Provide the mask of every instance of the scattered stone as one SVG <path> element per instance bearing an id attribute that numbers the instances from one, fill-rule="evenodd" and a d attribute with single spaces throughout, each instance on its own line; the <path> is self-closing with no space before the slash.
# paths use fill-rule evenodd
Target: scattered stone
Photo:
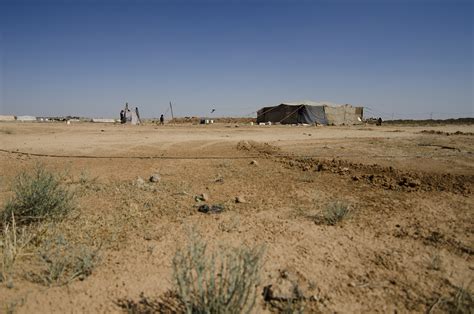
<path id="1" fill-rule="evenodd" d="M 241 196 L 237 196 L 235 199 L 235 202 L 238 203 L 246 203 L 246 202 L 245 198 Z"/>
<path id="2" fill-rule="evenodd" d="M 258 162 L 255 160 L 253 160 L 249 163 L 252 165 L 258 166 Z"/>
<path id="3" fill-rule="evenodd" d="M 321 164 L 317 164 L 316 169 L 316 171 L 320 172 L 320 171 L 324 170 L 324 166 Z"/>
<path id="4" fill-rule="evenodd" d="M 138 177 L 136 181 L 136 184 L 139 186 L 143 186 L 145 183 L 144 179 L 140 177 Z"/>
<path id="5" fill-rule="evenodd" d="M 214 205 L 210 206 L 206 204 L 204 204 L 198 207 L 198 211 L 202 213 L 216 214 L 221 212 L 224 210 L 224 206 L 222 205 Z"/>
<path id="6" fill-rule="evenodd" d="M 355 181 L 359 181 L 359 177 L 354 175 L 353 177 L 352 175 L 352 180 Z"/>
<path id="7" fill-rule="evenodd" d="M 161 176 L 157 173 L 153 174 L 152 174 L 149 179 L 150 182 L 155 183 L 159 182 L 161 180 Z"/>
<path id="8" fill-rule="evenodd" d="M 416 187 L 420 186 L 421 184 L 421 182 L 420 181 L 416 179 L 412 179 L 408 184 L 408 186 L 413 188 Z"/>
<path id="9" fill-rule="evenodd" d="M 417 187 L 421 185 L 421 183 L 419 180 L 408 177 L 403 177 L 399 180 L 398 184 L 401 186 L 404 186 L 413 188 Z"/>
<path id="10" fill-rule="evenodd" d="M 207 193 L 203 193 L 199 195 L 197 195 L 195 196 L 195 200 L 196 202 L 203 201 L 205 202 L 209 200 L 209 197 Z"/>
<path id="11" fill-rule="evenodd" d="M 209 205 L 205 204 L 202 205 L 198 207 L 198 212 L 207 213 L 211 210 L 210 209 Z"/>

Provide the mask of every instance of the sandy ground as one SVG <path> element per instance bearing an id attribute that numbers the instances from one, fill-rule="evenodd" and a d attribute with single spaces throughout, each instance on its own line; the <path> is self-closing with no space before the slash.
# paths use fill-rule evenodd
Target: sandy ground
<path id="1" fill-rule="evenodd" d="M 171 262 L 177 248 L 185 244 L 190 228 L 195 228 L 212 247 L 262 244 L 266 247 L 255 313 L 277 311 L 259 296 L 264 287 L 271 284 L 277 294 L 289 295 L 288 283 L 297 284 L 308 300 L 305 304 L 305 312 L 444 312 L 461 288 L 472 294 L 474 274 L 473 254 L 474 210 L 472 193 L 474 180 L 474 127 L 467 125 L 427 127 L 388 126 L 320 127 L 226 125 L 132 126 L 82 123 L 74 124 L 0 123 L 0 202 L 4 204 L 11 195 L 11 185 L 17 174 L 38 164 L 63 175 L 65 184 L 76 191 L 77 208 L 58 224 L 45 226 L 43 237 L 60 234 L 71 242 L 100 247 L 100 261 L 89 277 L 60 286 L 46 286 L 38 283 L 29 276 L 38 266 L 37 243 L 30 243 L 14 265 L 13 284 L 0 283 L 0 309 L 13 309 L 19 313 L 72 313 L 123 312 L 118 300 L 138 301 L 141 293 L 154 299 L 173 288 Z M 352 209 L 348 218 L 333 226 L 315 223 L 315 218 L 333 201 L 345 202 Z M 224 204 L 224 212 L 213 215 L 197 212 L 195 196 L 202 193 L 209 195 L 208 204 Z M 138 178 L 148 179 L 153 172 L 162 175 L 159 183 L 139 183 Z M 244 203 L 235 203 L 236 196 L 245 199 Z M 440 134 L 421 131 L 438 130 Z"/>

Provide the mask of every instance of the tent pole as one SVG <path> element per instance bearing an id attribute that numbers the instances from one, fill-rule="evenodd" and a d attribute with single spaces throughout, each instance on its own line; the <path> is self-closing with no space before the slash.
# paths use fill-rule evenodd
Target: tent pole
<path id="1" fill-rule="evenodd" d="M 174 119 L 173 109 L 171 101 L 170 102 L 170 106 L 172 119 Z"/>

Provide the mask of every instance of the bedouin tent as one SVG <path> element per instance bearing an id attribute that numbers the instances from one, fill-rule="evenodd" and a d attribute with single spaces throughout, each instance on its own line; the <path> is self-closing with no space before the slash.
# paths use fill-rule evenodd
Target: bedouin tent
<path id="1" fill-rule="evenodd" d="M 333 103 L 327 102 L 301 101 L 301 102 L 283 103 L 277 106 L 263 108 L 257 112 L 257 123 L 264 123 L 268 122 L 286 124 L 300 124 L 341 125 L 351 125 L 363 123 L 363 107 L 354 107 L 348 104 L 342 105 L 334 105 Z"/>
<path id="2" fill-rule="evenodd" d="M 277 106 L 263 108 L 257 112 L 257 123 L 266 122 L 271 122 L 285 124 L 316 124 L 327 125 L 328 123 L 323 106 L 318 106 L 301 103 L 302 104 L 294 103 L 284 103 Z"/>

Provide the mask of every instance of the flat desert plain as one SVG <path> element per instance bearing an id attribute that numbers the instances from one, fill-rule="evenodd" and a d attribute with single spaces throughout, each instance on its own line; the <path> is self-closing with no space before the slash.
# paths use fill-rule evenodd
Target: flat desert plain
<path id="1" fill-rule="evenodd" d="M 206 243 L 209 252 L 242 247 L 263 247 L 255 290 L 257 295 L 253 313 L 291 312 L 344 313 L 473 312 L 474 198 L 474 127 L 470 125 L 424 126 L 371 125 L 336 127 L 292 126 L 254 126 L 239 124 L 140 126 L 82 123 L 0 123 L 0 209 L 14 196 L 13 187 L 20 172 L 31 173 L 39 167 L 56 174 L 62 185 L 74 194 L 74 208 L 61 219 L 48 220 L 17 227 L 16 259 L 7 266 L 7 231 L 4 223 L 2 236 L 3 280 L 0 284 L 0 310 L 21 313 L 108 313 L 165 311 L 162 303 L 173 296 L 176 286 L 173 274 L 173 257 L 196 236 Z M 95 252 L 89 268 L 76 277 L 71 270 L 54 274 L 51 267 L 59 264 L 53 245 L 65 247 L 60 256 L 86 248 Z M 332 224 L 324 219 L 330 208 L 342 208 L 347 215 Z M 215 214 L 198 211 L 200 205 L 217 206 L 222 210 Z M 271 296 L 262 296 L 264 288 L 271 289 Z M 153 174 L 157 182 L 149 182 Z"/>

